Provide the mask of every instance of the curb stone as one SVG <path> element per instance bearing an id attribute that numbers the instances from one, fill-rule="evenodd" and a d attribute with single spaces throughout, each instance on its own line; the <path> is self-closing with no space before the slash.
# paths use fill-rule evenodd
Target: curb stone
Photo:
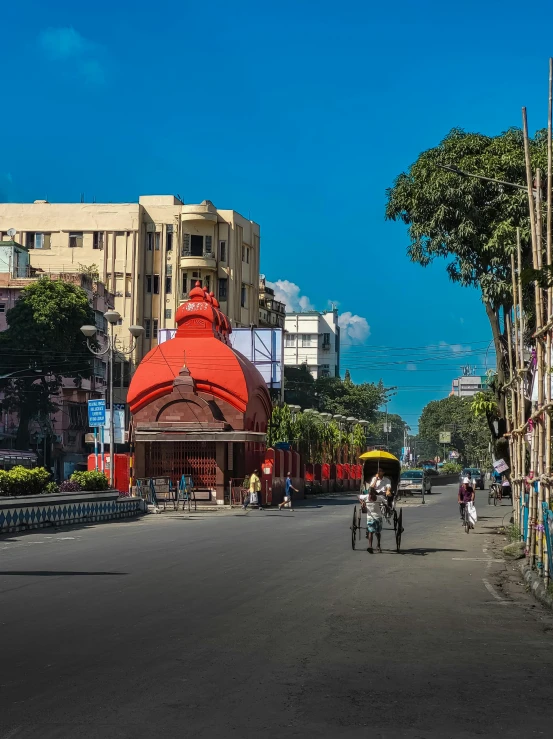
<path id="1" fill-rule="evenodd" d="M 544 586 L 543 581 L 533 569 L 525 563 L 521 563 L 520 568 L 523 578 L 523 579 L 528 586 L 534 597 L 543 605 L 552 610 L 553 610 L 553 595 L 547 592 Z"/>

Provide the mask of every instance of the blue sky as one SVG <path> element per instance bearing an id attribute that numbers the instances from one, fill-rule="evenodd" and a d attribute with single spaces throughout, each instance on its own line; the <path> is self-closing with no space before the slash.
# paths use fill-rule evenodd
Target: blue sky
<path id="1" fill-rule="evenodd" d="M 330 300 L 338 302 L 341 312 L 366 319 L 371 332 L 352 330 L 356 344 L 343 349 L 342 368 L 351 367 L 354 380 L 379 380 L 400 388 L 389 409 L 400 412 L 413 427 L 425 402 L 445 395 L 461 364 L 474 364 L 483 369 L 490 332 L 477 292 L 451 285 L 442 264 L 423 269 L 410 263 L 405 254 L 408 241 L 404 227 L 384 221 L 385 188 L 425 149 L 436 144 L 453 126 L 494 134 L 520 122 L 520 106 L 527 105 L 532 129 L 546 124 L 548 49 L 535 42 L 535 17 L 546 28 L 553 19 L 553 11 L 547 2 L 535 2 L 530 13 L 512 0 L 447 4 L 429 1 L 384 3 L 284 0 L 195 3 L 160 0 L 153 4 L 98 1 L 92 4 L 62 2 L 9 4 L 3 11 L 2 93 L 0 199 L 78 201 L 81 193 L 98 201 L 131 201 L 146 193 L 179 193 L 188 203 L 210 198 L 218 207 L 233 208 L 259 222 L 262 228 L 262 270 L 270 280 L 289 280 L 314 307 L 324 309 Z M 401 351 L 389 347 L 418 347 Z"/>

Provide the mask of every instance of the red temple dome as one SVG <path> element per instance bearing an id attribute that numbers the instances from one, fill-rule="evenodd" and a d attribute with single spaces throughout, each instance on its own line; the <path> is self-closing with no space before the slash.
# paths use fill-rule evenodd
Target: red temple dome
<path id="1" fill-rule="evenodd" d="M 219 310 L 218 302 L 197 283 L 190 293 L 190 299 L 179 307 L 176 314 L 177 329 L 175 337 L 153 348 L 141 361 L 132 379 L 128 393 L 128 402 L 133 415 L 164 396 L 172 394 L 176 388 L 175 381 L 185 366 L 193 382 L 194 391 L 206 398 L 210 396 L 221 403 L 223 417 L 226 403 L 243 415 L 243 428 L 253 428 L 257 425 L 259 431 L 265 432 L 272 405 L 265 382 L 256 366 L 229 345 L 228 337 L 232 330 L 226 315 Z"/>

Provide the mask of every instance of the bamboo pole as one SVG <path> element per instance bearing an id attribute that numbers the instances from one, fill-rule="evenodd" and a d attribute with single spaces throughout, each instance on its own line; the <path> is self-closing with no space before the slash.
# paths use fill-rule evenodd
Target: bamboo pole
<path id="1" fill-rule="evenodd" d="M 520 428 L 524 425 L 525 421 L 524 369 L 524 332 L 525 328 L 523 308 L 522 280 L 521 276 L 522 268 L 522 252 L 520 228 L 517 227 L 516 234 L 517 256 L 517 277 L 516 281 L 518 305 L 518 322 L 519 332 L 517 337 L 518 355 L 518 392 L 519 402 L 518 407 Z M 519 462 L 520 478 L 520 492 L 521 496 L 520 515 L 519 514 L 520 521 L 521 539 L 523 532 L 524 511 L 526 507 L 525 495 L 526 487 L 525 481 L 527 472 L 526 463 L 526 443 L 524 431 L 517 435 L 518 443 Z"/>
<path id="2" fill-rule="evenodd" d="M 539 270 L 540 262 L 541 241 L 538 241 L 538 229 L 541 238 L 541 203 L 538 208 L 538 200 L 541 201 L 541 173 L 537 171 L 538 187 L 535 209 L 534 205 L 533 184 L 526 108 L 522 107 L 523 134 L 527 187 L 532 243 L 533 268 Z M 537 495 L 532 484 L 529 499 L 529 515 L 527 545 L 531 567 L 536 563 L 536 533 L 538 509 Z M 541 434 L 538 420 L 532 426 L 531 451 L 531 468 L 538 481 L 541 473 L 540 464 L 541 455 L 540 450 Z M 537 283 L 535 283 L 535 296 L 536 330 L 540 330 L 542 326 L 542 316 L 541 295 Z M 540 383 L 542 369 L 540 343 L 536 341 L 536 375 L 538 383 Z"/>
<path id="3" fill-rule="evenodd" d="M 514 346 L 509 348 L 510 356 L 511 371 L 512 405 L 511 411 L 512 421 L 512 430 L 518 426 L 520 396 L 519 391 L 520 383 L 519 348 L 518 350 L 519 334 L 517 278 L 515 264 L 515 255 L 511 252 L 511 271 L 513 306 L 513 324 L 514 328 L 513 339 Z M 519 449 L 521 435 L 511 433 L 512 447 L 511 456 L 513 471 L 512 477 L 513 511 L 515 524 L 520 528 L 521 524 L 520 518 L 521 502 L 521 478 L 523 474 Z"/>
<path id="4" fill-rule="evenodd" d="M 543 478 L 545 474 L 545 449 L 546 445 L 545 432 L 545 412 L 537 419 L 536 428 L 537 466 L 536 473 L 538 480 L 538 493 L 536 502 L 537 544 L 537 566 L 539 571 L 543 573 L 544 555 L 543 515 L 544 487 Z M 542 203 L 542 185 L 541 168 L 536 169 L 536 245 L 537 269 L 541 269 L 543 265 Z M 545 386 L 544 369 L 545 349 L 542 337 L 536 341 L 536 375 L 538 386 L 538 408 L 542 409 L 545 403 Z M 543 292 L 537 280 L 535 286 L 536 316 L 536 327 L 539 331 L 543 325 L 543 311 L 544 305 Z"/>
<path id="5" fill-rule="evenodd" d="M 547 189 L 546 251 L 548 284 L 547 295 L 547 323 L 551 322 L 553 311 L 553 290 L 551 286 L 551 277 L 550 270 L 552 262 L 553 242 L 553 234 L 552 229 L 553 221 L 552 202 L 553 180 L 553 58 L 549 58 L 548 130 Z M 547 509 L 550 509 L 551 499 L 551 449 L 552 421 L 551 410 L 547 409 L 545 418 L 546 422 L 545 439 L 545 474 L 548 479 L 544 492 Z M 546 404 L 551 405 L 551 362 L 552 340 L 550 329 L 546 336 L 545 361 L 545 398 Z M 546 586 L 549 579 L 550 562 L 547 547 L 545 547 L 544 558 L 544 574 L 546 581 Z M 542 523 L 547 526 L 547 519 Z"/>
<path id="6" fill-rule="evenodd" d="M 518 466 L 515 451 L 515 443 L 512 431 L 516 426 L 516 397 L 514 383 L 513 356 L 511 316 L 509 311 L 504 317 L 507 336 L 508 350 L 508 359 L 510 395 L 510 408 L 507 414 L 507 429 L 509 436 L 509 446 L 511 465 L 511 476 L 512 494 L 513 514 L 516 521 L 516 502 L 514 482 L 513 478 L 516 478 L 518 471 Z M 511 260 L 512 268 L 514 268 L 514 256 L 511 254 Z"/>

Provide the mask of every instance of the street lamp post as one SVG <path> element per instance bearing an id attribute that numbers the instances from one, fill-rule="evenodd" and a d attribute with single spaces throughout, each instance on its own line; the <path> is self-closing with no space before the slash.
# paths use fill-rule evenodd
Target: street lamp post
<path id="1" fill-rule="evenodd" d="M 114 356 L 115 352 L 124 355 L 131 355 L 134 351 L 137 345 L 137 340 L 144 330 L 143 326 L 135 325 L 129 326 L 129 331 L 132 337 L 131 341 L 131 345 L 128 350 L 124 350 L 119 346 L 117 337 L 114 337 L 114 327 L 121 318 L 120 314 L 114 310 L 109 310 L 103 315 L 110 326 L 110 332 L 107 338 L 107 346 L 101 350 L 97 350 L 92 347 L 90 341 L 96 334 L 97 330 L 96 326 L 88 325 L 81 326 L 81 331 L 87 339 L 87 346 L 90 352 L 96 356 L 102 356 L 108 353 L 109 369 L 109 392 L 110 414 L 109 428 L 110 430 L 110 485 L 113 489 L 115 485 L 115 467 L 114 460 L 115 438 L 114 409 L 114 389 L 113 376 Z"/>

